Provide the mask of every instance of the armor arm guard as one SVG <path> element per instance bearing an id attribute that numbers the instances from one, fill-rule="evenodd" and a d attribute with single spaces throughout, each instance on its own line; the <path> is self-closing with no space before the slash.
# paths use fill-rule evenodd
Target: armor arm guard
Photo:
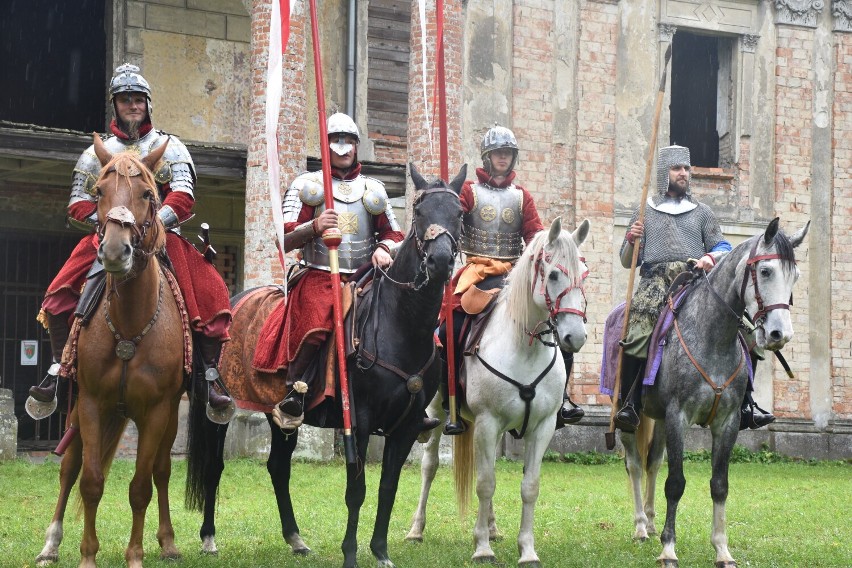
<path id="1" fill-rule="evenodd" d="M 631 268 L 633 252 L 634 250 L 634 244 L 629 241 L 627 237 L 632 226 L 638 219 L 638 210 L 633 213 L 633 214 L 628 224 L 628 228 L 625 235 L 620 251 L 620 258 L 623 268 Z M 637 267 L 642 264 L 642 249 L 640 244 L 639 256 L 637 262 Z"/>
<path id="2" fill-rule="evenodd" d="M 287 191 L 285 194 L 282 205 L 283 219 L 284 223 L 296 222 L 300 213 L 302 205 L 299 195 L 300 192 L 298 187 L 294 183 Z"/>
<path id="3" fill-rule="evenodd" d="M 169 184 L 172 191 L 186 192 L 194 198 L 194 188 L 197 178 L 192 158 L 186 146 L 175 136 L 158 131 L 159 136 L 150 147 L 149 153 L 168 141 L 168 145 L 165 152 L 160 166 L 154 174 L 156 182 L 160 185 Z"/>
<path id="4" fill-rule="evenodd" d="M 67 218 L 68 224 L 73 227 L 88 233 L 95 229 L 97 225 L 97 210 L 83 220 L 79 220 L 69 215 Z"/>
<path id="5" fill-rule="evenodd" d="M 168 230 L 179 226 L 180 222 L 176 213 L 169 205 L 162 205 L 157 213 L 164 226 Z"/>
<path id="6" fill-rule="evenodd" d="M 317 235 L 314 230 L 313 221 L 309 221 L 300 225 L 290 232 L 284 235 L 284 252 L 287 253 L 303 247 Z"/>

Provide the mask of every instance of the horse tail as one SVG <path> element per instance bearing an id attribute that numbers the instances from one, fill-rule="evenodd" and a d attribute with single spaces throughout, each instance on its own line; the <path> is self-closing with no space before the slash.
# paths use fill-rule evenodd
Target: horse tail
<path id="1" fill-rule="evenodd" d="M 463 433 L 453 437 L 453 462 L 455 493 L 459 515 L 463 518 L 467 516 L 468 508 L 471 498 L 471 490 L 475 473 L 474 448 L 473 444 L 474 424 L 470 423 L 468 429 Z"/>
<path id="2" fill-rule="evenodd" d="M 200 393 L 196 393 L 195 385 L 197 381 L 191 379 L 191 386 L 187 392 L 190 403 L 187 430 L 187 472 L 185 486 L 184 505 L 187 510 L 203 512 L 205 502 L 205 466 L 208 458 L 207 437 L 207 429 L 216 427 L 214 423 L 209 422 L 206 416 L 206 403 Z"/>
<path id="3" fill-rule="evenodd" d="M 100 441 L 101 453 L 100 460 L 101 468 L 104 478 L 104 483 L 108 478 L 110 469 L 126 426 L 129 419 L 116 417 L 104 422 L 100 432 Z M 78 519 L 82 516 L 84 503 L 78 491 L 75 501 L 75 513 Z"/>
<path id="4" fill-rule="evenodd" d="M 635 437 L 637 449 L 641 462 L 642 471 L 646 473 L 648 455 L 654 431 L 654 420 L 640 413 L 640 423 L 635 432 Z"/>

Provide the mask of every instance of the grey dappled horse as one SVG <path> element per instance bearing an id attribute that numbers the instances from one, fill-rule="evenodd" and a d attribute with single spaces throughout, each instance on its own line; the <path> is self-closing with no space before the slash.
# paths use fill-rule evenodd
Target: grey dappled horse
<path id="1" fill-rule="evenodd" d="M 634 506 L 635 540 L 647 540 L 649 534 L 655 534 L 654 491 L 665 448 L 668 454 L 669 473 L 665 486 L 667 505 L 665 526 L 661 536 L 663 550 L 658 560 L 662 566 L 678 566 L 675 550 L 675 524 L 678 503 L 684 491 L 683 454 L 685 431 L 693 424 L 708 425 L 712 435 L 712 475 L 710 483 L 713 511 L 712 542 L 716 551 L 715 565 L 720 568 L 737 566 L 727 547 L 725 506 L 728 493 L 728 473 L 729 459 L 739 431 L 741 402 L 747 385 L 749 357 L 736 337 L 743 313 L 748 313 L 757 326 L 757 345 L 770 350 L 779 350 L 793 337 L 789 303 L 798 272 L 793 249 L 803 242 L 810 223 L 789 238 L 779 230 L 779 219 L 775 218 L 762 234 L 750 238 L 725 256 L 707 276 L 694 284 L 695 288 L 676 312 L 676 324 L 668 333 L 655 385 L 643 387 L 642 423 L 635 433 L 621 433 L 621 439 L 626 451 L 626 467 L 632 487 Z M 643 459 L 645 455 L 645 495 L 643 504 L 641 483 Z"/>
<path id="2" fill-rule="evenodd" d="M 553 435 L 566 381 L 566 370 L 559 349 L 577 353 L 586 342 L 584 280 L 589 273 L 578 248 L 588 235 L 589 223 L 586 219 L 574 233 L 563 231 L 558 217 L 548 230 L 542 231 L 532 240 L 509 274 L 508 281 L 496 300 L 497 304 L 473 355 L 465 356 L 466 388 L 461 414 L 472 425 L 464 434 L 454 437 L 454 464 L 457 496 L 462 512 L 466 508 L 474 466 L 470 450 L 474 446 L 479 508 L 474 533 L 475 547 L 473 561 L 495 561 L 489 540 L 497 534 L 492 503 L 495 486 L 494 470 L 497 446 L 504 433 L 514 428 L 525 441 L 524 473 L 521 485 L 522 515 L 518 537 L 519 565 L 537 565 L 539 560 L 534 547 L 534 510 L 539 491 L 539 478 L 542 457 Z M 407 540 L 422 541 L 428 495 L 437 467 L 441 430 L 435 429 L 425 448 L 422 460 L 422 483 L 420 499 Z M 440 395 L 435 397 L 428 410 L 429 415 L 443 417 Z"/>

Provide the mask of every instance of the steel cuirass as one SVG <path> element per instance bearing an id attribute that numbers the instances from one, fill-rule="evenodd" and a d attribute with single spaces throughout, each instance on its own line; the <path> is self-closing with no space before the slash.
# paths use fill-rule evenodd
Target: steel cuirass
<path id="1" fill-rule="evenodd" d="M 521 256 L 524 244 L 521 233 L 523 225 L 523 192 L 513 185 L 503 188 L 496 188 L 483 184 L 474 184 L 472 188 L 474 203 L 470 211 L 464 214 L 460 248 L 464 254 L 504 260 L 514 260 Z"/>
<path id="2" fill-rule="evenodd" d="M 393 229 L 399 230 L 398 224 L 390 209 L 389 200 L 382 184 L 377 180 L 363 176 L 350 180 L 332 179 L 334 208 L 338 213 L 338 226 L 342 234 L 342 241 L 338 248 L 339 271 L 346 274 L 355 272 L 363 264 L 370 262 L 377 241 L 374 229 L 373 216 L 386 213 Z M 314 216 L 318 217 L 325 209 L 321 171 L 300 175 L 294 182 L 292 188 L 298 190 L 298 195 L 301 202 L 314 208 Z M 308 266 L 325 270 L 330 270 L 329 252 L 321 238 L 317 236 L 304 245 L 302 251 L 303 259 Z"/>
<path id="3" fill-rule="evenodd" d="M 138 140 L 123 140 L 115 136 L 109 136 L 103 144 L 110 153 L 132 152 L 140 158 L 145 156 L 168 140 L 168 146 L 156 171 L 152 172 L 159 187 L 168 183 L 171 190 L 184 192 L 194 197 L 193 191 L 196 177 L 193 161 L 185 145 L 176 136 L 169 136 L 160 131 L 152 130 Z M 83 152 L 74 168 L 69 206 L 80 201 L 94 202 L 94 187 L 102 167 L 92 145 Z M 78 228 L 87 229 L 78 222 L 69 219 Z M 96 213 L 93 213 L 92 226 L 96 220 Z M 164 198 L 161 192 L 160 199 Z"/>

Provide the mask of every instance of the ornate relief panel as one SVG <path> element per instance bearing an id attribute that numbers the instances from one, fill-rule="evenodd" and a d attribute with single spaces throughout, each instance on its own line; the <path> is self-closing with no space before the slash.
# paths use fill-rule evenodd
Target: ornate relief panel
<path id="1" fill-rule="evenodd" d="M 787 24 L 798 25 L 815 28 L 817 15 L 824 8 L 825 0 L 774 0 L 775 8 L 775 24 Z"/>
<path id="2" fill-rule="evenodd" d="M 753 33 L 757 31 L 758 0 L 662 0 L 660 21 L 686 27 L 738 34 Z"/>

